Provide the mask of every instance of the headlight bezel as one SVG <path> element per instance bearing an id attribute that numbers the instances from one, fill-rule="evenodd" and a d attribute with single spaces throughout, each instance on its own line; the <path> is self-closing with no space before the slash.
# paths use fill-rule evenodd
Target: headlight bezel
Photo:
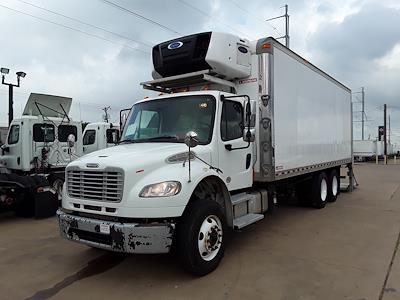
<path id="1" fill-rule="evenodd" d="M 140 191 L 139 196 L 141 198 L 160 198 L 171 197 L 176 195 L 180 193 L 182 186 L 181 182 L 172 180 L 168 180 L 170 181 L 165 181 L 151 184 L 147 185 Z M 159 191 L 156 190 L 158 187 Z"/>

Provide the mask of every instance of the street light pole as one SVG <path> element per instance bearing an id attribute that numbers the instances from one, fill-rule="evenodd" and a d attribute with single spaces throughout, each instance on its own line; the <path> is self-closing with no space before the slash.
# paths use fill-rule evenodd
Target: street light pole
<path id="1" fill-rule="evenodd" d="M 11 84 L 9 84 L 9 108 L 8 121 L 9 127 L 13 119 L 13 87 L 15 87 Z"/>
<path id="2" fill-rule="evenodd" d="M 10 127 L 10 125 L 13 119 L 13 88 L 16 87 L 20 87 L 20 80 L 21 76 L 23 79 L 26 75 L 26 73 L 21 71 L 16 73 L 17 77 L 17 84 L 7 83 L 5 81 L 5 75 L 9 73 L 9 69 L 5 68 L 1 68 L 2 78 L 2 83 L 3 85 L 7 85 L 9 89 L 9 106 L 8 123 Z"/>
<path id="3" fill-rule="evenodd" d="M 384 104 L 384 158 L 385 162 L 383 163 L 387 164 L 387 106 L 388 105 Z"/>
<path id="4" fill-rule="evenodd" d="M 365 96 L 364 87 L 361 88 L 362 98 L 362 140 L 364 140 L 364 125 L 365 109 L 365 101 L 364 103 Z"/>

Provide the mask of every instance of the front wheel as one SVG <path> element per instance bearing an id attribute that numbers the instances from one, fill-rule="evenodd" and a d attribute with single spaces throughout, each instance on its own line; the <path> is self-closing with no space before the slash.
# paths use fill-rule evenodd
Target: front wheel
<path id="1" fill-rule="evenodd" d="M 60 178 L 56 178 L 51 184 L 53 189 L 57 194 L 57 198 L 59 202 L 59 206 L 61 206 L 62 196 L 63 186 L 64 182 L 65 181 Z"/>
<path id="2" fill-rule="evenodd" d="M 225 238 L 225 218 L 221 208 L 217 202 L 210 200 L 198 200 L 189 204 L 177 229 L 178 238 L 177 243 L 178 257 L 184 269 L 189 272 L 195 275 L 200 276 L 206 275 L 216 269 L 220 262 L 224 254 Z"/>

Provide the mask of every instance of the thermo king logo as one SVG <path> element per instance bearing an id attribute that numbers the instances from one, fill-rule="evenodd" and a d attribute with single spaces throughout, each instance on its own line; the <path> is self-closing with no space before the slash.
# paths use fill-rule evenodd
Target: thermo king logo
<path id="1" fill-rule="evenodd" d="M 177 49 L 183 46 L 183 42 L 177 41 L 179 42 L 173 42 L 168 45 L 167 48 L 171 50 Z"/>

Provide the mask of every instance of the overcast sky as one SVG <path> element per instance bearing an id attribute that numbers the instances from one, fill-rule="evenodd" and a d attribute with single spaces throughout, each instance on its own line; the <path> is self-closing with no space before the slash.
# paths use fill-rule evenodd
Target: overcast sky
<path id="1" fill-rule="evenodd" d="M 22 81 L 21 88 L 15 90 L 15 116 L 19 116 L 31 91 L 73 97 L 72 118 L 88 121 L 100 121 L 102 117 L 101 107 L 110 106 L 112 118 L 117 122 L 119 110 L 130 106 L 136 101 L 152 93 L 141 89 L 139 83 L 151 79 L 151 60 L 150 53 L 152 45 L 184 35 L 205 31 L 231 32 L 252 40 L 267 36 L 278 37 L 284 35 L 284 23 L 282 19 L 266 23 L 264 19 L 284 14 L 282 5 L 289 4 L 291 48 L 351 88 L 354 93 L 353 100 L 357 102 L 361 99 L 360 89 L 364 85 L 367 117 L 365 138 L 377 136 L 377 127 L 383 123 L 383 104 L 387 103 L 391 121 L 391 138 L 400 142 L 400 0 L 298 0 L 294 1 L 236 0 L 170 0 L 166 1 L 156 0 L 0 0 L 0 66 L 11 68 L 7 81 L 15 80 L 14 72 L 22 70 L 29 74 Z M 6 86 L 0 86 L 0 125 L 7 125 L 8 95 Z M 355 122 L 354 137 L 360 139 L 360 122 Z M 354 103 L 354 111 L 361 111 L 361 103 Z M 361 119 L 361 113 L 354 112 L 355 121 Z"/>

